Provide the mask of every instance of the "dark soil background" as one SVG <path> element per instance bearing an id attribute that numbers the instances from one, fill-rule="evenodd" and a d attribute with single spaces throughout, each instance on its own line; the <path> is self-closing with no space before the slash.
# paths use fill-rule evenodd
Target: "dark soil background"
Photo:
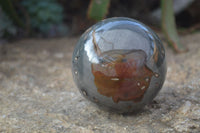
<path id="1" fill-rule="evenodd" d="M 39 1 L 37 2 L 33 0 L 25 1 L 27 0 L 12 0 L 12 6 L 14 7 L 14 11 L 25 26 L 23 28 L 16 24 L 16 20 L 11 17 L 0 5 L 0 44 L 8 40 L 16 40 L 26 38 L 35 37 L 44 38 L 59 37 L 79 35 L 83 33 L 89 27 L 97 22 L 93 20 L 89 19 L 87 14 L 88 10 L 91 0 L 55 0 Z M 161 31 L 160 24 L 161 26 L 161 5 L 160 0 L 110 0 L 110 2 L 107 14 L 104 18 L 115 17 L 129 17 L 140 21 L 157 31 Z M 182 33 L 187 34 L 200 29 L 200 0 L 174 0 L 174 10 L 175 14 L 176 22 L 178 29 Z M 56 8 L 62 11 L 58 13 Z M 37 23 L 34 27 L 33 22 Z M 8 18 L 4 19 L 6 14 Z M 47 20 L 42 21 L 44 18 Z M 57 19 L 59 17 L 62 19 Z M 44 6 L 41 8 L 39 7 Z"/>
<path id="2" fill-rule="evenodd" d="M 152 15 L 154 11 L 160 8 L 160 1 L 158 0 L 111 0 L 111 1 L 107 17 L 128 17 L 136 19 L 152 27 L 157 27 L 159 30 L 160 24 L 160 20 L 154 18 Z M 63 5 L 64 9 L 65 19 L 64 21 L 69 25 L 72 34 L 79 34 L 81 33 L 90 26 L 96 22 L 93 21 L 88 19 L 87 16 L 87 9 L 90 1 L 88 0 L 67 0 L 69 1 L 64 0 L 60 0 L 60 3 Z M 200 21 L 200 1 L 198 0 L 194 0 L 193 2 L 187 5 L 180 12 L 176 13 L 176 21 L 178 28 L 192 28 L 199 29 Z"/>

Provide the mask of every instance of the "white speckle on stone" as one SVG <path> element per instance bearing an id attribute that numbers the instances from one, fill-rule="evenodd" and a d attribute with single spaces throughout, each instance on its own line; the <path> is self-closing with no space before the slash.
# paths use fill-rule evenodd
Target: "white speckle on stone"
<path id="1" fill-rule="evenodd" d="M 188 85 L 189 90 L 190 89 L 195 89 L 190 85 Z"/>
<path id="2" fill-rule="evenodd" d="M 186 101 L 184 105 L 179 109 L 180 111 L 180 113 L 184 114 L 184 115 L 188 113 L 191 107 L 191 102 L 190 101 Z"/>
<path id="3" fill-rule="evenodd" d="M 2 118 L 6 118 L 6 115 L 2 115 Z"/>
<path id="4" fill-rule="evenodd" d="M 111 80 L 116 81 L 120 80 L 118 79 L 120 78 L 111 78 Z"/>
<path id="5" fill-rule="evenodd" d="M 104 67 L 108 66 L 105 64 L 100 65 L 103 67 Z"/>
<path id="6" fill-rule="evenodd" d="M 78 59 L 78 57 L 75 57 L 76 62 Z"/>
<path id="7" fill-rule="evenodd" d="M 74 92 L 70 92 L 71 97 L 74 97 L 75 95 L 75 93 Z"/>
<path id="8" fill-rule="evenodd" d="M 128 126 L 126 126 L 125 125 L 124 130 L 126 130 L 130 127 Z"/>
<path id="9" fill-rule="evenodd" d="M 77 71 L 74 72 L 77 76 L 78 72 Z"/>
<path id="10" fill-rule="evenodd" d="M 172 68 L 170 67 L 168 67 L 167 70 L 169 72 L 171 72 Z"/>
<path id="11" fill-rule="evenodd" d="M 62 53 L 57 53 L 53 55 L 57 58 L 63 58 L 64 56 L 64 54 Z"/>
<path id="12" fill-rule="evenodd" d="M 145 86 L 143 86 L 142 85 L 141 90 L 144 90 L 145 88 Z"/>
<path id="13" fill-rule="evenodd" d="M 147 82 L 149 82 L 149 77 L 148 77 L 144 80 Z"/>
<path id="14" fill-rule="evenodd" d="M 42 54 L 46 56 L 50 54 L 45 50 L 44 51 L 43 49 Z"/>

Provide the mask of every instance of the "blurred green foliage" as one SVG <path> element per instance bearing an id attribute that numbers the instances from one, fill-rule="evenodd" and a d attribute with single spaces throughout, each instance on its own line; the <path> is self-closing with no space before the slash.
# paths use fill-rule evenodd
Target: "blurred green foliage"
<path id="1" fill-rule="evenodd" d="M 180 42 L 176 27 L 175 18 L 175 16 L 173 10 L 173 0 L 161 0 L 162 16 L 162 28 L 166 38 L 168 42 L 168 45 L 173 46 L 171 47 L 175 50 L 174 51 L 178 53 L 187 51 L 187 50 Z"/>
<path id="2" fill-rule="evenodd" d="M 63 20 L 63 10 L 62 6 L 57 3 L 56 0 L 23 0 L 21 4 L 25 7 L 29 15 L 31 27 L 37 30 L 38 30 L 44 34 L 46 34 L 50 32 L 58 32 L 64 35 L 67 30 L 67 27 L 62 24 Z M 52 30 L 57 30 L 55 31 Z"/>
<path id="3" fill-rule="evenodd" d="M 108 12 L 109 4 L 110 4 L 110 0 L 91 0 L 90 3 L 88 10 L 88 18 L 99 21 L 100 20 L 101 20 L 105 17 Z"/>
<path id="4" fill-rule="evenodd" d="M 0 10 L 0 38 L 6 38 L 10 36 L 13 36 L 17 34 L 17 29 L 14 25 L 10 18 L 1 10 L 1 7 Z"/>
<path id="5" fill-rule="evenodd" d="M 2 12 L 0 9 L 0 38 L 5 37 L 17 35 L 18 32 L 24 34 L 24 36 L 34 33 L 45 36 L 53 37 L 54 36 L 66 35 L 68 32 L 68 28 L 63 22 L 64 14 L 66 18 L 66 16 L 63 12 L 63 7 L 66 8 L 66 4 L 69 5 L 74 2 L 70 1 L 60 0 L 0 0 L 0 5 Z M 180 43 L 178 38 L 178 34 L 176 29 L 175 18 L 173 10 L 173 0 L 161 0 L 162 16 L 162 27 L 166 37 L 169 43 L 173 47 L 176 52 L 181 52 L 186 50 Z M 78 8 L 83 8 L 84 14 L 87 12 L 87 18 L 97 21 L 104 19 L 108 13 L 109 7 L 111 0 L 92 0 L 84 1 L 88 7 L 87 11 L 85 9 L 87 7 L 82 7 L 83 3 L 79 2 L 82 0 L 76 0 L 73 5 L 79 5 Z M 80 19 L 74 19 L 72 12 L 66 15 L 72 15 L 67 20 L 73 22 L 73 19 L 81 22 L 77 24 L 76 23 L 75 27 L 85 27 L 82 25 L 88 25 Z M 71 10 L 76 13 L 77 7 Z M 65 6 L 60 4 L 59 3 L 65 3 Z M 67 6 L 69 9 L 73 7 Z M 81 18 L 79 15 L 82 14 L 76 15 Z"/>
<path id="6" fill-rule="evenodd" d="M 2 9 L 13 22 L 18 26 L 24 28 L 24 24 L 17 13 L 16 9 L 14 8 L 13 3 L 16 1 L 12 0 L 0 0 L 0 5 Z"/>

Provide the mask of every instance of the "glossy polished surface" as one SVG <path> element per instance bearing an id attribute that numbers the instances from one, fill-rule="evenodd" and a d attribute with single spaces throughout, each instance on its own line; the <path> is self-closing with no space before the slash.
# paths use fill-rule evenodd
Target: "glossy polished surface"
<path id="1" fill-rule="evenodd" d="M 75 82 L 80 91 L 86 98 L 100 106 L 120 113 L 129 112 L 140 109 L 146 104 L 152 101 L 159 91 L 164 83 L 166 72 L 165 53 L 164 48 L 160 40 L 154 32 L 142 23 L 132 19 L 119 17 L 121 18 L 113 18 L 107 19 L 96 24 L 87 30 L 81 37 L 74 50 L 72 61 L 72 70 Z"/>

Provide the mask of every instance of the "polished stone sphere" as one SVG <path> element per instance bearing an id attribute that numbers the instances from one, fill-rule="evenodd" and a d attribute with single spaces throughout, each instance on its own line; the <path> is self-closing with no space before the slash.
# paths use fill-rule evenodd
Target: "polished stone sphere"
<path id="1" fill-rule="evenodd" d="M 161 89 L 165 79 L 166 71 L 165 50 L 159 38 L 151 29 L 140 22 L 133 19 L 121 17 L 112 18 L 106 19 L 90 27 L 80 38 L 74 50 L 72 60 L 72 69 L 74 80 L 82 95 L 94 103 L 105 109 L 107 109 L 121 113 L 124 113 L 136 111 L 140 109 L 145 105 L 151 102 Z"/>

